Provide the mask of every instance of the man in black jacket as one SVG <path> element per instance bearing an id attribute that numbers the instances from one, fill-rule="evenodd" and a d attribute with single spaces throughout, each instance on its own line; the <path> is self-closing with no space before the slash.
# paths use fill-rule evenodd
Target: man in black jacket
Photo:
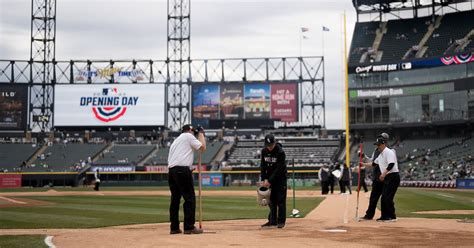
<path id="1" fill-rule="evenodd" d="M 340 168 L 341 172 L 341 176 L 340 183 L 341 193 L 346 193 L 346 187 L 351 195 L 352 194 L 351 189 L 350 182 L 351 178 L 350 174 L 350 170 L 347 166 L 346 164 L 341 164 Z"/>
<path id="2" fill-rule="evenodd" d="M 287 174 L 286 155 L 282 148 L 281 144 L 277 144 L 273 135 L 270 134 L 265 136 L 264 142 L 265 146 L 261 152 L 261 186 L 271 188 L 270 205 L 269 203 L 270 211 L 268 218 L 268 222 L 262 225 L 262 228 L 276 227 L 281 228 L 285 227 L 286 217 L 286 207 L 287 185 Z"/>
<path id="3" fill-rule="evenodd" d="M 328 184 L 329 176 L 329 169 L 327 164 L 326 164 L 319 170 L 318 175 L 318 177 L 321 183 L 321 190 L 322 195 L 324 195 L 328 194 L 329 190 L 329 182 Z"/>

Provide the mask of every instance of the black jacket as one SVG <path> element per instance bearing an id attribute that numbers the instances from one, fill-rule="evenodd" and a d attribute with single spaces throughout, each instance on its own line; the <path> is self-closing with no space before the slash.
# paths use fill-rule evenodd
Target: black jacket
<path id="1" fill-rule="evenodd" d="M 286 183 L 287 175 L 286 155 L 281 146 L 278 142 L 275 148 L 270 152 L 267 148 L 263 148 L 261 152 L 261 181 L 268 180 L 272 184 L 282 184 Z"/>
<path id="2" fill-rule="evenodd" d="M 373 169 L 372 171 L 373 181 L 380 181 L 379 178 L 381 174 L 381 171 L 378 165 L 378 164 L 373 163 Z M 375 160 L 380 154 L 379 150 L 376 148 L 373 154 L 373 161 L 375 161 Z"/>
<path id="3" fill-rule="evenodd" d="M 350 173 L 349 171 L 350 169 L 344 166 L 342 173 L 341 181 L 350 181 Z"/>

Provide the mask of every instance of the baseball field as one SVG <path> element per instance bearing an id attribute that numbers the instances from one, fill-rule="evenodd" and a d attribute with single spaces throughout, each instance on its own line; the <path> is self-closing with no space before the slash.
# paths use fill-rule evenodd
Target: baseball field
<path id="1" fill-rule="evenodd" d="M 125 188 L 105 187 L 99 193 L 87 188 L 30 189 L 1 190 L 0 195 L 0 247 L 187 247 L 225 247 L 229 246 L 252 247 L 262 246 L 285 247 L 292 245 L 303 247 L 332 247 L 427 246 L 460 246 L 471 247 L 474 242 L 474 191 L 460 190 L 436 190 L 413 188 L 401 188 L 395 198 L 397 213 L 399 221 L 394 223 L 382 223 L 374 221 L 357 222 L 355 218 L 357 198 L 355 192 L 351 195 L 342 195 L 338 194 L 321 196 L 317 188 L 299 188 L 296 193 L 296 206 L 300 211 L 300 218 L 289 218 L 284 229 L 261 230 L 260 225 L 264 223 L 269 209 L 257 205 L 254 188 L 244 188 L 204 189 L 203 194 L 203 228 L 209 232 L 202 235 L 169 235 L 168 211 L 169 203 L 169 190 L 165 187 L 131 187 Z M 361 192 L 359 200 L 359 216 L 363 215 L 368 203 L 369 194 Z M 292 209 L 292 194 L 289 190 L 287 204 L 288 215 Z"/>

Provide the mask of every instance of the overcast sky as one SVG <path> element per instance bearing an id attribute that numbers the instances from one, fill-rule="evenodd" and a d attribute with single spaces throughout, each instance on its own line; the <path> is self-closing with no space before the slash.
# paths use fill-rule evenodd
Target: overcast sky
<path id="1" fill-rule="evenodd" d="M 342 55 L 343 51 L 342 14 L 346 10 L 348 23 L 348 47 L 356 18 L 354 9 L 350 0 L 191 0 L 191 59 L 218 58 L 271 57 L 299 56 L 300 27 L 307 27 L 310 31 L 304 34 L 310 38 L 303 41 L 302 56 L 317 56 L 322 54 L 322 44 L 321 31 L 323 25 L 329 28 L 330 32 L 324 32 L 324 48 L 326 71 L 326 123 L 328 129 L 339 129 L 344 127 L 343 102 L 343 78 Z M 166 59 L 167 19 L 167 0 L 57 0 L 56 60 L 85 59 L 151 59 L 162 60 Z M 0 59 L 10 59 L 25 60 L 29 59 L 30 48 L 31 0 L 0 0 Z"/>

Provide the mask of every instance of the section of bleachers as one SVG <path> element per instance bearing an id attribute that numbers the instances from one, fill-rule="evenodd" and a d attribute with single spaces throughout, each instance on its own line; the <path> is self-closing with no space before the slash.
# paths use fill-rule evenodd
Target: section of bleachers
<path id="1" fill-rule="evenodd" d="M 411 160 L 404 162 L 402 177 L 408 180 L 430 180 L 434 181 L 443 180 L 441 181 L 453 180 L 457 178 L 474 177 L 471 166 L 474 161 L 472 157 L 474 154 L 474 140 L 470 139 L 463 141 L 459 139 L 452 144 L 443 147 L 437 150 L 432 150 L 423 154 L 423 155 Z"/>
<path id="2" fill-rule="evenodd" d="M 211 163 L 224 144 L 224 142 L 220 141 L 214 141 L 216 142 L 211 142 L 207 143 L 206 151 L 202 154 L 202 161 L 201 163 L 205 165 L 211 164 Z M 167 161 L 169 152 L 169 148 L 167 147 L 165 148 L 160 148 L 157 153 L 154 154 L 149 160 L 145 162 L 145 165 L 167 165 Z M 195 152 L 194 160 L 194 164 L 198 164 L 198 152 Z"/>
<path id="3" fill-rule="evenodd" d="M 89 157 L 93 157 L 107 145 L 103 144 L 93 144 L 71 143 L 66 144 L 53 144 L 47 147 L 45 151 L 39 155 L 25 171 L 49 171 L 54 172 L 73 171 L 78 169 L 78 163 L 80 167 L 84 167 L 84 164 L 88 162 Z"/>
<path id="4" fill-rule="evenodd" d="M 138 145 L 132 144 L 134 145 L 114 144 L 111 148 L 104 150 L 99 159 L 95 163 L 94 161 L 94 165 L 136 165 L 142 160 L 151 152 L 156 148 L 156 145 Z"/>
<path id="5" fill-rule="evenodd" d="M 30 144 L 0 144 L 0 172 L 4 171 L 11 172 L 17 170 L 22 166 L 23 162 L 27 163 L 25 162 L 41 147 L 36 145 Z"/>
<path id="6" fill-rule="evenodd" d="M 390 20 L 387 22 L 386 31 L 383 35 L 380 45 L 377 51 L 381 53 L 380 61 L 374 62 L 394 62 L 402 60 L 408 51 L 413 48 L 413 54 L 407 58 L 414 58 L 414 54 L 423 47 L 417 47 L 424 35 L 428 33 L 428 28 L 436 19 L 429 16 L 412 19 Z M 464 49 L 458 49 L 457 43 L 464 44 L 460 41 L 474 29 L 474 25 L 472 21 L 474 18 L 474 11 L 467 11 L 445 14 L 442 18 L 439 26 L 436 27 L 431 35 L 424 45 L 428 49 L 424 52 L 423 57 L 438 57 L 463 53 L 474 52 L 474 36 L 470 36 Z M 356 65 L 360 63 L 361 56 L 372 49 L 376 35 L 376 30 L 380 27 L 380 22 L 363 22 L 361 23 L 356 23 L 351 45 L 349 61 L 349 65 Z M 366 63 L 366 60 L 361 63 Z"/>
<path id="7" fill-rule="evenodd" d="M 380 45 L 379 50 L 383 52 L 381 62 L 387 62 L 401 60 L 407 51 L 414 46 L 418 45 L 424 35 L 427 31 L 430 24 L 430 17 L 426 17 L 422 18 L 413 19 L 405 20 L 394 20 L 388 21 L 387 26 L 387 33 L 384 34 L 382 41 Z"/>
<path id="8" fill-rule="evenodd" d="M 379 28 L 380 22 L 363 22 L 359 23 L 356 23 L 353 37 L 350 50 L 349 64 L 358 64 L 363 53 L 368 51 L 372 47 L 374 40 L 376 36 L 376 30 Z"/>
<path id="9" fill-rule="evenodd" d="M 286 155 L 287 160 L 295 160 L 295 166 L 317 166 L 331 163 L 335 155 L 339 148 L 339 140 L 321 140 L 314 138 L 297 137 L 291 138 L 287 137 L 283 138 L 277 138 L 277 142 L 281 143 Z M 263 147 L 263 140 L 239 140 L 231 150 L 231 153 L 227 161 L 227 165 L 235 167 L 258 167 L 260 163 L 260 154 Z"/>
<path id="10" fill-rule="evenodd" d="M 474 11 L 467 11 L 463 12 L 447 14 L 442 18 L 441 24 L 433 33 L 426 45 L 428 49 L 425 55 L 428 57 L 436 56 L 440 56 L 444 55 L 445 51 L 457 40 L 463 39 L 474 27 Z M 464 50 L 465 52 L 470 50 Z"/>

